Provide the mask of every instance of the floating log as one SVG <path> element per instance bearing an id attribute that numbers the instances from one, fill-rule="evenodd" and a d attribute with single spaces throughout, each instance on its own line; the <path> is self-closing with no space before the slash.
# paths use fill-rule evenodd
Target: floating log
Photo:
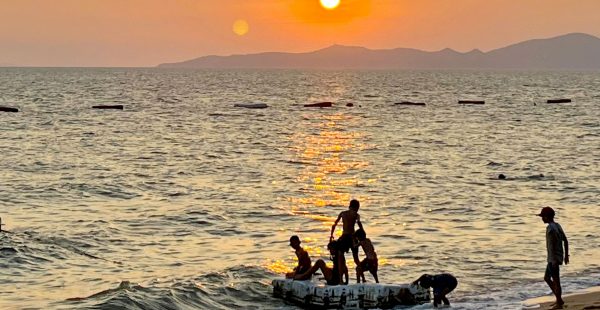
<path id="1" fill-rule="evenodd" d="M 96 105 L 91 107 L 94 109 L 110 109 L 123 110 L 124 106 L 122 105 Z"/>
<path id="2" fill-rule="evenodd" d="M 333 103 L 331 102 L 318 102 L 320 103 L 306 104 L 305 103 L 304 107 L 317 107 L 321 108 L 326 107 L 332 107 L 333 105 Z"/>
<path id="3" fill-rule="evenodd" d="M 404 102 L 400 102 L 394 103 L 394 105 L 411 106 L 426 106 L 426 104 L 422 102 L 416 102 L 402 101 Z"/>
<path id="4" fill-rule="evenodd" d="M 234 107 L 238 107 L 252 109 L 261 109 L 268 108 L 268 105 L 263 103 L 242 103 L 240 104 L 234 104 Z"/>
<path id="5" fill-rule="evenodd" d="M 0 112 L 10 112 L 15 113 L 20 111 L 17 108 L 7 107 L 0 106 Z"/>
<path id="6" fill-rule="evenodd" d="M 355 105 L 352 103 L 348 103 L 347 102 L 346 107 L 352 107 Z"/>
<path id="7" fill-rule="evenodd" d="M 573 101 L 570 99 L 551 99 L 547 100 L 547 103 L 570 103 Z"/>
<path id="8" fill-rule="evenodd" d="M 477 104 L 482 105 L 480 104 L 485 104 L 485 101 L 479 100 L 459 100 L 458 103 L 461 104 Z"/>

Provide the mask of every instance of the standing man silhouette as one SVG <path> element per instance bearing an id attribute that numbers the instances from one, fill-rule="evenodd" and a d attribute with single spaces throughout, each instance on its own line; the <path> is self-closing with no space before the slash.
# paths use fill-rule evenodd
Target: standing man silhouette
<path id="1" fill-rule="evenodd" d="M 544 279 L 549 286 L 556 297 L 556 302 L 551 309 L 561 309 L 564 304 L 562 297 L 562 290 L 560 282 L 560 277 L 559 266 L 564 263 L 565 265 L 569 263 L 569 251 L 567 238 L 562 228 L 558 223 L 554 222 L 555 211 L 550 207 L 544 207 L 538 216 L 542 217 L 543 222 L 548 224 L 546 230 L 547 263 Z M 563 250 L 563 243 L 564 245 L 564 253 Z"/>

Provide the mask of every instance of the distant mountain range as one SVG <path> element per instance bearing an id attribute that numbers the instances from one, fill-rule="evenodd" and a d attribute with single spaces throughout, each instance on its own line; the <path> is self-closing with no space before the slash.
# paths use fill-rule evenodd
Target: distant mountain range
<path id="1" fill-rule="evenodd" d="M 477 49 L 464 53 L 448 49 L 432 52 L 408 48 L 374 50 L 361 47 L 334 45 L 317 51 L 302 53 L 271 52 L 243 55 L 219 56 L 207 56 L 181 62 L 160 64 L 160 68 L 237 68 L 241 69 L 252 68 L 269 68 L 340 69 L 496 69 L 547 69 L 570 70 L 600 70 L 600 38 L 582 33 L 574 33 L 551 38 L 530 40 L 487 52 L 483 52 Z"/>

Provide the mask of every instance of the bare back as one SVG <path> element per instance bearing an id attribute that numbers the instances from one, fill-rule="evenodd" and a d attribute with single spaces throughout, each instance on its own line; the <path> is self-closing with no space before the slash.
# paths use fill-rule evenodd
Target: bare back
<path id="1" fill-rule="evenodd" d="M 351 210 L 347 210 L 340 213 L 340 217 L 342 218 L 343 224 L 343 234 L 353 234 L 355 231 L 354 227 L 357 221 L 358 222 L 360 223 L 360 216 L 357 211 Z"/>

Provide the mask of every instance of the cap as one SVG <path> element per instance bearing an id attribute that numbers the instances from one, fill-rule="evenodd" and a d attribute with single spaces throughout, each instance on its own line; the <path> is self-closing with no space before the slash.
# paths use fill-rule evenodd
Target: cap
<path id="1" fill-rule="evenodd" d="M 537 216 L 546 217 L 554 217 L 555 215 L 555 211 L 550 207 L 543 207 L 539 215 Z"/>

